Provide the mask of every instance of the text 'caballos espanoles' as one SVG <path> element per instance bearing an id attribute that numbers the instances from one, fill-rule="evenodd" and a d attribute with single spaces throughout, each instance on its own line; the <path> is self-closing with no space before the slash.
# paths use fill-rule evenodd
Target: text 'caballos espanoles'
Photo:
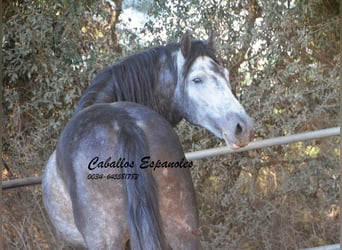
<path id="1" fill-rule="evenodd" d="M 88 165 L 88 169 L 91 170 L 109 168 L 128 168 L 139 167 L 142 169 L 146 169 L 150 168 L 153 170 L 155 170 L 159 168 L 190 168 L 194 165 L 192 161 L 188 161 L 184 158 L 183 158 L 179 161 L 164 161 L 158 160 L 152 161 L 150 156 L 148 156 L 142 157 L 139 163 L 137 163 L 133 161 L 126 160 L 125 158 L 120 158 L 116 160 L 112 160 L 111 156 L 110 158 L 109 156 L 106 160 L 102 160 L 97 156 L 92 159 L 91 160 Z"/>

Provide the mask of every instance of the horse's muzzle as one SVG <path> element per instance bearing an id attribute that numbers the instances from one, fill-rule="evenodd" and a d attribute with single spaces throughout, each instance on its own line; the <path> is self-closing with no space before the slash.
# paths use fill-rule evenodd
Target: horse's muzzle
<path id="1" fill-rule="evenodd" d="M 245 146 L 253 139 L 254 135 L 254 123 L 252 119 L 245 113 L 234 113 L 229 115 L 228 121 L 228 125 L 226 126 L 225 127 L 225 131 L 223 131 L 222 136 L 226 142 L 227 146 L 231 146 L 234 149 L 238 149 Z"/>

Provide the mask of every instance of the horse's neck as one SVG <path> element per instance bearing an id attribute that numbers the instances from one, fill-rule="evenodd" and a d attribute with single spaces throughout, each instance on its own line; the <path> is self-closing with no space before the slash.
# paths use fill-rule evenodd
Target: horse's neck
<path id="1" fill-rule="evenodd" d="M 77 107 L 75 113 L 87 107 L 96 103 L 108 103 L 122 101 L 126 101 L 135 102 L 146 106 L 157 112 L 170 122 L 174 127 L 181 119 L 181 115 L 177 112 L 173 98 L 177 80 L 177 70 L 174 64 L 169 61 L 173 59 L 163 56 L 154 64 L 146 64 L 140 66 L 138 71 L 131 70 L 131 73 L 126 72 L 122 73 L 117 73 L 126 69 L 120 64 L 111 66 L 99 73 L 81 98 Z M 149 75 L 143 74 L 145 72 L 152 72 L 157 70 L 156 74 L 149 73 Z"/>

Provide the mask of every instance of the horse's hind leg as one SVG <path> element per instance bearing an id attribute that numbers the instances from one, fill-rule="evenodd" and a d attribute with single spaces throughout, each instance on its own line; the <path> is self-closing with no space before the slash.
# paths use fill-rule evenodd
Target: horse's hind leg
<path id="1" fill-rule="evenodd" d="M 86 226 L 82 227 L 81 231 L 84 236 L 88 250 L 123 250 L 128 249 L 129 244 L 127 244 L 128 236 L 128 232 L 123 225 L 125 225 L 124 221 L 113 219 L 109 214 L 105 216 L 100 215 L 96 212 L 87 216 L 80 216 L 81 220 L 86 220 Z M 112 212 L 115 213 L 115 211 Z"/>
<path id="2" fill-rule="evenodd" d="M 165 232 L 172 249 L 198 250 L 202 249 L 198 232 L 198 214 L 196 202 L 194 186 L 193 186 L 189 169 L 168 169 L 161 175 L 156 175 L 161 187 L 167 183 L 168 188 L 160 188 L 161 212 L 165 228 Z"/>
<path id="3" fill-rule="evenodd" d="M 128 228 L 126 212 L 125 208 L 126 204 L 125 191 L 124 191 L 121 180 L 92 180 L 82 179 L 84 175 L 80 175 L 75 178 L 78 178 L 75 193 L 72 194 L 73 205 L 75 213 L 75 222 L 84 238 L 88 249 L 93 250 L 110 250 L 124 250 L 128 237 Z"/>
<path id="4" fill-rule="evenodd" d="M 56 153 L 55 150 L 50 157 L 45 169 L 42 182 L 43 201 L 46 210 L 53 225 L 57 232 L 58 236 L 71 245 L 81 247 L 86 247 L 82 236 L 75 225 L 71 202 L 69 194 L 65 186 L 64 182 L 57 173 Z"/>

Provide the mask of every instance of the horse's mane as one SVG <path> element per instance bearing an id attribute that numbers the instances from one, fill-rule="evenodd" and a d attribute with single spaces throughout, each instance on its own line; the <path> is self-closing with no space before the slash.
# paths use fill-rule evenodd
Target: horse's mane
<path id="1" fill-rule="evenodd" d="M 163 87 L 162 70 L 167 69 L 169 76 L 174 77 L 175 85 L 177 80 L 177 67 L 173 52 L 177 51 L 180 47 L 180 43 L 172 43 L 165 46 L 160 46 L 148 49 L 128 56 L 103 69 L 95 78 L 90 86 L 81 98 L 75 113 L 95 103 L 107 103 L 121 101 L 126 101 L 140 103 L 157 111 L 170 107 L 157 107 L 161 104 L 156 102 L 160 96 L 155 96 L 155 89 L 158 87 Z M 199 56 L 208 56 L 212 58 L 216 61 L 215 56 L 215 51 L 206 42 L 200 41 L 192 41 L 190 52 L 187 56 L 183 73 L 185 76 L 195 59 Z"/>
<path id="2" fill-rule="evenodd" d="M 177 44 L 170 44 L 172 45 L 155 47 L 127 57 L 111 66 L 111 72 L 112 78 L 115 83 L 115 87 L 114 91 L 118 101 L 130 101 L 140 103 L 149 106 L 153 106 L 156 104 L 151 102 L 156 98 L 153 93 L 158 83 L 162 69 L 166 68 L 172 71 L 176 71 L 175 65 L 172 59 L 172 52 L 177 49 Z"/>
<path id="3" fill-rule="evenodd" d="M 154 100 L 153 91 L 157 84 L 159 79 L 159 75 L 161 67 L 165 67 L 175 70 L 175 66 L 172 59 L 172 52 L 179 48 L 178 44 L 174 43 L 166 46 L 160 46 L 148 49 L 128 56 L 120 60 L 100 71 L 94 79 L 89 87 L 81 98 L 76 110 L 76 112 L 95 103 L 102 103 L 122 101 L 127 101 L 139 103 L 148 106 L 154 106 Z"/>

